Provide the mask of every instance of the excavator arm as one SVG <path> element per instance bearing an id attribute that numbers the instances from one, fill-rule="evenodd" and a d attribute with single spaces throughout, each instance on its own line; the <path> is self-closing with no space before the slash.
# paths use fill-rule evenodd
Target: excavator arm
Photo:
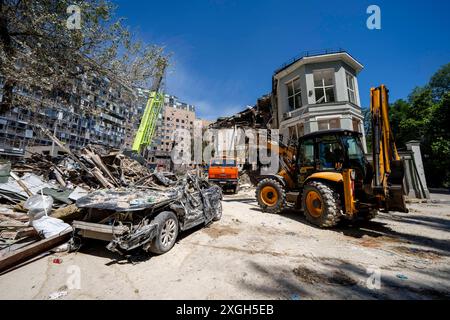
<path id="1" fill-rule="evenodd" d="M 145 110 L 141 120 L 139 128 L 137 132 L 133 143 L 132 150 L 135 153 L 140 153 L 147 147 L 151 144 L 153 139 L 159 114 L 160 114 L 164 104 L 164 94 L 160 90 L 161 85 L 165 70 L 167 66 L 167 63 L 164 63 L 152 86 Z"/>
<path id="2" fill-rule="evenodd" d="M 380 203 L 380 207 L 384 207 L 387 211 L 391 210 L 395 210 L 403 212 L 408 212 L 405 202 L 403 186 L 404 170 L 403 163 L 398 154 L 389 120 L 389 107 L 388 90 L 383 84 L 380 87 L 371 89 L 371 108 L 373 163 L 374 175 L 372 186 L 374 193 Z"/>
<path id="3" fill-rule="evenodd" d="M 270 138 L 267 142 L 267 149 L 272 151 L 272 153 L 275 149 L 278 154 L 279 163 L 280 167 L 277 176 L 282 177 L 287 185 L 290 189 L 294 189 L 296 185 L 295 168 L 295 158 L 297 151 L 296 146 L 284 144 L 281 140 L 279 141 L 273 141 L 270 132 L 269 134 Z"/>

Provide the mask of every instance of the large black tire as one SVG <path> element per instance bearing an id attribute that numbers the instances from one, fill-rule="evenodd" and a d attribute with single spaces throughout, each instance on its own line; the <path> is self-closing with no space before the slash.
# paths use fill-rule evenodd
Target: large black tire
<path id="1" fill-rule="evenodd" d="M 313 181 L 305 184 L 302 196 L 302 204 L 306 219 L 311 223 L 321 228 L 329 228 L 335 226 L 339 221 L 343 213 L 339 193 L 334 190 L 331 187 L 324 183 L 316 181 Z M 308 208 L 307 201 L 308 195 L 310 192 L 312 196 L 318 195 L 320 197 L 311 202 L 317 203 L 316 207 L 320 213 L 314 212 L 310 212 Z"/>
<path id="2" fill-rule="evenodd" d="M 374 219 L 378 216 L 379 211 L 375 209 L 371 209 L 366 213 L 361 214 L 360 218 L 364 221 L 370 221 Z"/>
<path id="3" fill-rule="evenodd" d="M 158 224 L 156 237 L 154 238 L 150 247 L 149 251 L 155 254 L 163 254 L 171 250 L 175 243 L 178 236 L 179 226 L 177 216 L 173 212 L 169 211 L 165 211 L 160 213 L 153 219 L 152 223 Z"/>
<path id="4" fill-rule="evenodd" d="M 265 212 L 276 214 L 281 212 L 285 208 L 286 204 L 286 192 L 283 186 L 276 180 L 271 178 L 267 178 L 259 182 L 256 189 L 256 195 L 257 201 L 261 209 Z"/>
<path id="5" fill-rule="evenodd" d="M 219 203 L 218 209 L 216 214 L 212 220 L 215 221 L 217 221 L 221 220 L 223 211 L 222 204 L 221 200 Z"/>

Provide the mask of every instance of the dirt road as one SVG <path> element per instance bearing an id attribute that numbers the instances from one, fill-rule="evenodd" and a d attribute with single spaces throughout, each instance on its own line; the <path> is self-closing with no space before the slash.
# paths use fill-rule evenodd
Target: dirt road
<path id="1" fill-rule="evenodd" d="M 299 299 L 392 299 L 450 299 L 450 201 L 442 203 L 410 204 L 410 213 L 382 214 L 372 222 L 353 226 L 346 224 L 332 230 L 320 230 L 308 224 L 301 214 L 289 210 L 279 216 L 260 212 L 251 193 L 237 196 L 226 196 L 223 203 L 224 213 L 222 220 L 208 227 L 183 234 L 171 252 L 161 256 L 135 258 L 134 264 L 126 260 L 116 260 L 118 256 L 108 252 L 102 242 L 94 242 L 77 253 L 49 255 L 8 273 L 0 276 L 0 299 L 48 299 L 52 297 L 62 299 Z M 52 260 L 57 257 L 63 261 L 59 264 Z"/>

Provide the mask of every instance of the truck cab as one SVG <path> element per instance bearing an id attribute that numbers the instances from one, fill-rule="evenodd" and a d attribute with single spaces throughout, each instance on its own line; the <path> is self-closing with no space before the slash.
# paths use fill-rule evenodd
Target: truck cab
<path id="1" fill-rule="evenodd" d="M 239 177 L 239 172 L 236 159 L 224 158 L 215 158 L 210 161 L 208 172 L 208 178 L 209 182 L 216 184 L 220 186 L 225 190 L 229 190 L 231 189 L 234 193 L 238 193 Z"/>

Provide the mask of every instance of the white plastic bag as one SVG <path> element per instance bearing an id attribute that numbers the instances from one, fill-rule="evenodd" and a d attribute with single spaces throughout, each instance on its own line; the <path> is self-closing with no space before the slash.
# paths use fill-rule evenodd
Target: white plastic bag
<path id="1" fill-rule="evenodd" d="M 29 210 L 28 215 L 31 221 L 39 219 L 47 215 L 51 212 L 53 204 L 53 198 L 49 196 L 41 195 L 37 194 L 29 198 L 24 204 L 24 208 Z"/>
<path id="2" fill-rule="evenodd" d="M 61 233 L 65 231 L 71 231 L 72 227 L 61 220 L 52 217 L 44 216 L 39 219 L 31 221 L 32 226 L 38 233 L 43 235 L 45 239 Z"/>

